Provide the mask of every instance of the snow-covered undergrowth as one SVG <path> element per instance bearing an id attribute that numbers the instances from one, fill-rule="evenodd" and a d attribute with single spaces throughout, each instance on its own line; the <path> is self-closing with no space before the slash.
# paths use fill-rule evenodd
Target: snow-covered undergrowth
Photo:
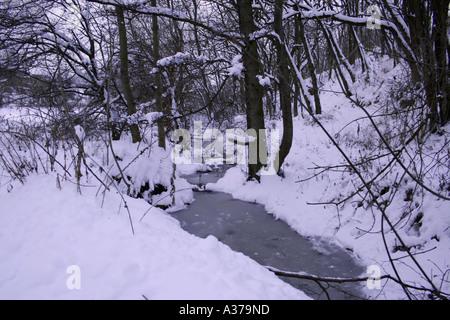
<path id="1" fill-rule="evenodd" d="M 386 214 L 406 245 L 402 245 L 384 220 L 360 179 L 324 132 L 309 116 L 299 117 L 295 120 L 293 146 L 284 166 L 285 177 L 273 176 L 263 176 L 260 183 L 246 181 L 245 169 L 239 166 L 231 169 L 217 184 L 208 185 L 209 189 L 231 193 L 235 198 L 264 204 L 267 210 L 288 223 L 302 235 L 323 237 L 352 251 L 357 259 L 368 266 L 379 266 L 382 274 L 396 275 L 389 260 L 393 262 L 403 282 L 420 287 L 430 287 L 420 269 L 407 255 L 409 249 L 429 278 L 433 280 L 436 287 L 444 292 L 450 292 L 448 273 L 450 265 L 450 202 L 440 199 L 423 188 L 405 171 L 390 152 L 363 110 L 341 94 L 333 93 L 340 91 L 339 84 L 329 80 L 324 86 L 321 95 L 324 113 L 318 117 L 320 121 L 358 169 L 365 180 L 369 182 L 378 202 L 386 208 Z M 393 67 L 392 60 L 386 59 L 377 62 L 376 70 L 380 73 L 372 73 L 369 81 L 362 76 L 354 86 L 354 100 L 368 111 L 388 144 L 411 174 L 425 186 L 445 196 L 450 197 L 448 186 L 450 161 L 449 137 L 450 127 L 443 128 L 440 135 L 423 135 L 420 126 L 420 112 L 405 105 L 408 100 L 408 91 L 401 87 L 403 66 Z M 402 299 L 407 297 L 399 284 L 384 279 L 380 290 L 366 290 L 369 298 L 388 299 Z M 416 292 L 416 298 L 426 298 L 429 292 Z M 397 100 L 405 101 L 400 108 L 392 104 L 393 99 Z M 281 128 L 281 122 L 275 122 L 274 126 Z M 425 143 L 417 144 L 418 138 Z M 387 253 L 385 242 L 391 257 Z"/>
<path id="2" fill-rule="evenodd" d="M 116 141 L 113 145 L 114 154 L 117 160 L 110 173 L 116 180 L 122 193 L 128 194 L 135 198 L 141 198 L 153 205 L 159 207 L 172 210 L 178 210 L 182 208 L 193 201 L 193 194 L 191 186 L 185 180 L 178 177 L 178 174 L 170 159 L 170 152 L 154 146 L 148 147 L 141 147 L 137 149 L 133 145 L 126 141 Z M 94 155 L 96 150 L 91 150 Z"/>

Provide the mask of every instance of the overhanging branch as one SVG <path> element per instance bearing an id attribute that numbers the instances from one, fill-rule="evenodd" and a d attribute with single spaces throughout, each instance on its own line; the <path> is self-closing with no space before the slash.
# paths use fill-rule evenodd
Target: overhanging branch
<path id="1" fill-rule="evenodd" d="M 202 28 L 210 32 L 215 35 L 226 39 L 234 43 L 239 43 L 238 41 L 241 37 L 241 35 L 236 33 L 227 33 L 210 26 L 198 21 L 194 20 L 190 18 L 181 11 L 173 10 L 169 8 L 157 7 L 153 7 L 140 2 L 132 3 L 127 1 L 126 3 L 121 0 L 86 0 L 89 2 L 105 5 L 109 5 L 123 8 L 123 9 L 137 14 L 150 15 L 156 15 L 162 17 L 169 18 L 177 21 L 184 22 L 188 23 L 197 27 Z"/>

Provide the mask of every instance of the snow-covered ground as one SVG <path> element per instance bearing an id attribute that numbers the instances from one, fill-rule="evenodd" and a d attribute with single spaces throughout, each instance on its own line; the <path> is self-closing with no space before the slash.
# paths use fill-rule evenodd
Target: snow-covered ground
<path id="1" fill-rule="evenodd" d="M 9 194 L 3 188 L 0 199 L 0 299 L 145 299 L 197 299 L 309 299 L 304 294 L 285 283 L 263 267 L 242 254 L 234 252 L 215 238 L 200 239 L 182 230 L 178 222 L 160 209 L 152 208 L 143 200 L 126 197 L 134 225 L 136 235 L 132 235 L 129 219 L 120 197 L 116 192 L 107 192 L 105 198 L 96 195 L 97 188 L 82 187 L 83 195 L 77 194 L 75 185 L 62 181 L 60 191 L 56 186 L 56 175 L 33 175 L 28 177 L 25 185 L 16 184 Z M 141 223 L 140 218 L 147 212 Z"/>

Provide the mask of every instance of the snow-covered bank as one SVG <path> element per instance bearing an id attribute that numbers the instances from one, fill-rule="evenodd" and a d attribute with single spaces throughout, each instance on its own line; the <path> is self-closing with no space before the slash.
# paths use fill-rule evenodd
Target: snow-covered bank
<path id="1" fill-rule="evenodd" d="M 382 222 L 381 214 L 374 205 L 366 202 L 365 193 L 357 194 L 349 201 L 339 202 L 354 192 L 361 184 L 357 176 L 344 169 L 345 160 L 319 126 L 315 125 L 309 116 L 295 118 L 293 146 L 284 166 L 284 178 L 277 176 L 261 176 L 261 183 L 246 181 L 245 166 L 231 168 L 224 177 L 215 184 L 208 184 L 207 189 L 231 193 L 235 198 L 265 205 L 267 211 L 285 221 L 302 235 L 322 237 L 352 251 L 357 259 L 367 266 L 379 266 L 382 274 L 394 274 L 380 230 Z M 397 179 L 404 173 L 398 167 L 392 166 L 381 176 L 384 189 L 380 194 L 380 199 L 391 200 L 386 212 L 404 241 L 429 277 L 435 281 L 435 286 L 445 292 L 449 291 L 448 271 L 450 267 L 450 203 L 439 199 L 427 192 L 422 193 L 415 189 L 411 179 Z M 339 85 L 330 81 L 321 94 L 324 112 L 319 119 L 351 159 L 357 163 L 363 155 L 368 154 L 377 159 L 360 168 L 368 179 L 375 177 L 388 163 L 389 157 L 378 157 L 380 142 L 377 134 L 362 110 L 352 105 L 346 97 L 339 93 Z M 385 104 L 400 77 L 401 67 L 392 68 L 392 60 L 380 61 L 379 74 L 373 74 L 370 83 L 362 78 L 354 85 L 355 99 L 364 102 L 371 114 L 377 115 L 386 110 Z M 419 287 L 426 282 L 392 232 L 387 232 L 385 238 L 390 254 L 403 281 Z M 423 164 L 427 185 L 439 189 L 438 165 L 429 165 L 434 151 L 441 150 L 442 154 L 434 158 L 448 159 L 446 155 L 449 127 L 446 127 L 443 136 L 430 136 L 423 147 L 427 152 Z M 406 297 L 401 287 L 392 281 L 383 281 L 381 290 L 366 290 L 369 298 L 390 299 L 402 299 Z M 383 117 L 378 122 L 380 128 L 394 137 L 397 123 L 393 117 Z M 407 167 L 415 169 L 414 160 L 423 160 L 412 143 L 407 151 L 412 160 L 406 157 Z M 274 126 L 282 128 L 281 122 L 274 122 Z M 444 165 L 441 174 L 446 174 Z M 389 230 L 385 222 L 385 231 Z M 436 175 L 431 174 L 436 169 Z"/>
<path id="2" fill-rule="evenodd" d="M 234 252 L 215 238 L 200 239 L 182 230 L 177 221 L 159 209 L 153 207 L 141 222 L 137 222 L 151 206 L 143 200 L 126 198 L 132 217 L 136 234 L 132 235 L 128 218 L 119 195 L 109 191 L 105 197 L 95 195 L 97 188 L 83 187 L 83 195 L 77 194 L 75 185 L 62 181 L 62 190 L 57 189 L 55 175 L 31 175 L 24 186 L 16 184 L 10 194 L 2 187 L 0 198 L 0 299 L 143 299 L 143 295 L 149 299 L 309 299 L 304 294 L 285 283 L 264 268 L 242 254 Z M 80 289 L 69 290 L 76 274 L 69 266 L 78 266 Z"/>

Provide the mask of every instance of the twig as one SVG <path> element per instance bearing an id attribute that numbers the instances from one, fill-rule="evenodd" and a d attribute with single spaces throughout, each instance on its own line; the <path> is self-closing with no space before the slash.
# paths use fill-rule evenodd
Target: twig
<path id="1" fill-rule="evenodd" d="M 370 114 L 359 101 L 357 101 L 349 97 L 349 99 L 363 111 L 367 116 L 383 143 L 387 149 L 393 156 L 396 161 L 409 176 L 419 185 L 426 190 L 437 197 L 450 202 L 450 198 L 443 195 L 433 190 L 420 181 L 405 165 L 399 158 L 398 153 L 392 149 L 390 145 L 378 127 Z M 424 120 L 419 128 L 410 138 L 405 144 L 406 145 L 408 144 L 419 134 L 426 122 Z"/>
<path id="2" fill-rule="evenodd" d="M 52 155 L 49 153 L 48 152 L 44 146 L 43 146 L 33 138 L 25 134 L 18 132 L 11 132 L 0 130 L 0 133 L 18 135 L 26 138 L 30 140 L 41 148 L 44 152 L 48 154 L 50 158 L 54 161 L 71 177 L 73 177 L 72 176 L 68 170 Z"/>

